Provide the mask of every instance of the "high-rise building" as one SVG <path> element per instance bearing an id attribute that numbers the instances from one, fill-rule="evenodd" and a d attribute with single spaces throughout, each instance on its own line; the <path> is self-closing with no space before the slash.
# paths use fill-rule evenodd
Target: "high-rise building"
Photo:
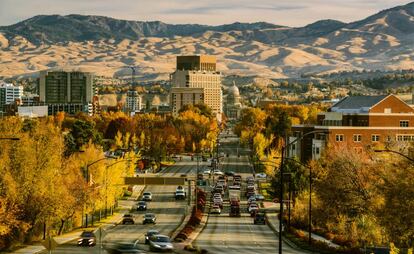
<path id="1" fill-rule="evenodd" d="M 223 99 L 221 87 L 221 73 L 216 70 L 216 57 L 214 56 L 198 55 L 200 56 L 178 56 L 177 59 L 176 71 L 171 76 L 172 89 L 171 90 L 171 104 L 173 113 L 177 114 L 184 105 L 191 104 L 203 103 L 210 107 L 220 122 L 221 120 Z"/>
<path id="2" fill-rule="evenodd" d="M 15 86 L 12 84 L 2 83 L 4 84 L 0 84 L 0 111 L 5 112 L 5 106 L 8 105 L 12 104 L 16 102 L 16 100 L 21 100 L 21 99 L 23 95 L 23 87 L 21 86 Z"/>
<path id="3" fill-rule="evenodd" d="M 132 114 L 134 114 L 137 112 L 141 111 L 142 107 L 142 100 L 140 96 L 137 91 L 134 91 L 132 90 L 127 92 L 126 103 L 126 111 Z"/>
<path id="4" fill-rule="evenodd" d="M 54 70 L 44 71 L 40 72 L 39 93 L 40 101 L 49 105 L 49 114 L 54 114 L 60 111 L 65 111 L 66 113 L 73 114 L 79 111 L 86 112 L 91 114 L 96 110 L 93 110 L 94 101 L 94 97 L 96 93 L 94 85 L 94 74 L 89 72 Z"/>

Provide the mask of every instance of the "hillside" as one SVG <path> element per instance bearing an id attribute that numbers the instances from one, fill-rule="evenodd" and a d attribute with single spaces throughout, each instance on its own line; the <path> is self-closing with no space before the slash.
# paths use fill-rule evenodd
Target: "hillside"
<path id="1" fill-rule="evenodd" d="M 212 54 L 218 56 L 219 68 L 225 75 L 256 75 L 269 78 L 299 77 L 304 74 L 324 74 L 334 72 L 367 69 L 390 70 L 414 68 L 414 2 L 406 5 L 382 11 L 365 19 L 348 24 L 333 20 L 322 20 L 304 27 L 290 28 L 262 22 L 252 23 L 238 23 L 216 26 L 210 26 L 193 24 L 173 25 L 160 22 L 147 22 L 120 20 L 99 16 L 67 15 L 37 16 L 10 26 L 0 27 L 0 77 L 9 77 L 35 74 L 40 70 L 53 67 L 65 67 L 72 66 L 86 68 L 106 76 L 122 76 L 129 75 L 129 70 L 122 67 L 130 65 L 138 66 L 140 79 L 167 79 L 174 68 L 176 55 L 193 54 Z"/>

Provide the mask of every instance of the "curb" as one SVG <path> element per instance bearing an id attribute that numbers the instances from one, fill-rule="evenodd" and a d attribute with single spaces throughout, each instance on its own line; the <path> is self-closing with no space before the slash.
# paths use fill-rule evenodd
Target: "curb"
<path id="1" fill-rule="evenodd" d="M 310 251 L 299 248 L 296 244 L 291 241 L 284 236 L 282 234 L 282 240 L 290 247 L 296 250 L 299 250 L 304 253 L 308 253 L 310 254 L 315 252 L 310 252 Z M 269 217 L 267 213 L 265 213 L 265 218 L 266 216 L 267 223 L 266 223 L 274 233 L 278 235 L 279 233 L 279 232 L 273 224 L 268 221 L 270 221 Z"/>
<path id="2" fill-rule="evenodd" d="M 46 251 L 46 247 L 45 249 L 42 245 L 29 245 L 25 247 L 9 253 L 22 254 L 38 254 L 43 252 Z M 94 234 L 95 233 L 99 230 L 100 227 L 106 225 L 108 226 L 105 230 L 111 229 L 112 228 L 119 224 L 119 223 L 122 219 L 122 216 L 121 219 L 115 222 L 104 224 L 100 226 L 96 227 L 92 227 L 88 229 L 93 230 Z M 133 195 L 127 199 L 132 201 L 137 200 L 142 193 L 145 189 L 145 187 L 138 191 L 138 195 Z M 70 242 L 73 241 L 79 237 L 78 235 L 77 237 L 71 238 L 63 241 L 58 244 L 62 245 Z M 86 228 L 78 228 L 66 233 L 67 234 L 73 233 L 78 230 L 80 234 Z M 29 248 L 31 247 L 35 248 L 39 250 L 35 250 L 31 251 L 29 250 L 25 251 L 24 249 Z M 134 191 L 137 191 L 136 190 L 138 186 L 134 186 Z M 38 249 L 38 248 L 42 248 L 43 249 Z M 63 235 L 59 236 L 62 237 Z"/>

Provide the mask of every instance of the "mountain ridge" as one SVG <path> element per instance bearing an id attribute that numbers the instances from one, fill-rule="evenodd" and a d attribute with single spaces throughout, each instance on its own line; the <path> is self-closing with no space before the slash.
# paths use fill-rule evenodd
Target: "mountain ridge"
<path id="1" fill-rule="evenodd" d="M 299 77 L 305 75 L 357 70 L 394 70 L 414 68 L 414 2 L 403 6 L 399 6 L 381 11 L 364 19 L 350 23 L 333 20 L 320 20 L 303 27 L 287 27 L 264 22 L 246 23 L 238 22 L 216 26 L 193 24 L 170 25 L 156 20 L 151 22 L 119 20 L 102 16 L 82 15 L 73 14 L 64 16 L 58 15 L 39 15 L 12 25 L 0 27 L 0 76 L 7 77 L 25 74 L 52 67 L 67 66 L 86 66 L 106 75 L 124 76 L 129 74 L 121 67 L 127 65 L 137 65 L 143 79 L 161 79 L 167 77 L 173 70 L 176 55 L 194 54 L 211 54 L 217 56 L 220 70 L 227 74 L 256 75 L 274 78 Z"/>

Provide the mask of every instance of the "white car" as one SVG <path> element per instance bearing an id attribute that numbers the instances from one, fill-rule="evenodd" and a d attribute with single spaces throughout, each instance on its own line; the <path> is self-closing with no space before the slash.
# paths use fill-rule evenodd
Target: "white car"
<path id="1" fill-rule="evenodd" d="M 164 235 L 154 235 L 150 237 L 149 240 L 150 251 L 173 251 L 174 248 L 169 237 Z"/>
<path id="2" fill-rule="evenodd" d="M 267 178 L 267 175 L 264 173 L 258 173 L 257 175 L 256 173 L 256 178 Z"/>
<path id="3" fill-rule="evenodd" d="M 221 210 L 219 205 L 213 205 L 210 211 L 211 214 L 221 214 Z"/>
<path id="4" fill-rule="evenodd" d="M 249 214 L 250 213 L 255 212 L 259 210 L 259 206 L 258 208 L 257 204 L 251 204 L 248 209 Z"/>
<path id="5" fill-rule="evenodd" d="M 224 173 L 219 170 L 214 170 L 214 173 L 212 174 L 217 175 L 224 175 L 222 174 Z"/>
<path id="6" fill-rule="evenodd" d="M 208 170 L 204 170 L 203 173 L 204 174 L 211 174 L 211 170 L 207 169 Z"/>
<path id="7" fill-rule="evenodd" d="M 223 199 L 220 197 L 214 197 L 213 200 L 214 203 L 223 203 Z"/>

